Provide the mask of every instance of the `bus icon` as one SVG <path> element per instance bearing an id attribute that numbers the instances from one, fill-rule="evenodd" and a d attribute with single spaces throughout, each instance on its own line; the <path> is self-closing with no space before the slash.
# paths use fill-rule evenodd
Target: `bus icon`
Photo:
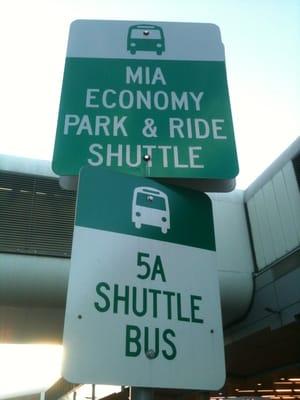
<path id="1" fill-rule="evenodd" d="M 170 219 L 169 204 L 167 195 L 161 191 L 150 187 L 136 187 L 133 194 L 132 209 L 132 221 L 137 229 L 141 229 L 142 225 L 147 225 L 159 227 L 165 235 L 170 227 Z"/>
<path id="2" fill-rule="evenodd" d="M 157 55 L 161 55 L 164 50 L 165 52 L 165 43 L 164 36 L 162 28 L 156 25 L 144 24 L 139 25 L 134 25 L 129 27 L 127 39 L 127 49 L 131 54 L 135 54 L 137 50 L 138 51 L 153 51 L 157 53 Z"/>

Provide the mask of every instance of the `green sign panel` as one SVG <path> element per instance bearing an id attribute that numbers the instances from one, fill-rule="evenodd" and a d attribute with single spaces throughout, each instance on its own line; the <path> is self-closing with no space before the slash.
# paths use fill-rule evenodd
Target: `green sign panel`
<path id="1" fill-rule="evenodd" d="M 142 178 L 129 176 L 124 174 L 116 174 L 106 168 L 84 168 L 81 175 L 75 225 L 98 229 L 147 238 L 215 251 L 214 231 L 211 201 L 207 195 L 189 189 L 179 188 L 173 185 L 163 185 L 154 181 L 148 181 Z M 170 229 L 170 208 L 172 208 L 172 229 Z M 152 223 L 147 223 L 150 218 Z"/>
<path id="2" fill-rule="evenodd" d="M 213 223 L 212 206 L 209 197 L 202 193 L 169 185 L 163 185 L 151 179 L 132 176 L 97 167 L 84 167 L 80 175 L 64 330 L 64 358 L 63 375 L 69 382 L 107 384 L 184 389 L 217 390 L 224 385 L 225 375 L 224 349 Z"/>
<path id="3" fill-rule="evenodd" d="M 114 170 L 140 176 L 168 178 L 186 178 L 214 180 L 233 180 L 238 172 L 238 168 L 228 91 L 223 47 L 218 29 L 215 25 L 174 23 L 138 24 L 126 21 L 75 21 L 71 27 L 62 91 L 52 169 L 59 175 L 78 175 L 80 168 L 85 165 L 108 167 Z"/>

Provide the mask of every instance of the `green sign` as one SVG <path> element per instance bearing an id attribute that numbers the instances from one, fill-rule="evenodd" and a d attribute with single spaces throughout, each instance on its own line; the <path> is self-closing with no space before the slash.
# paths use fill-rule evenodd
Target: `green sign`
<path id="1" fill-rule="evenodd" d="M 142 237 L 215 251 L 214 228 L 213 223 L 211 201 L 207 195 L 189 189 L 181 188 L 171 185 L 163 185 L 154 181 L 148 181 L 142 178 L 129 176 L 124 174 L 115 174 L 108 169 L 90 168 L 83 169 L 81 176 L 78 200 L 78 210 L 75 223 L 78 226 L 84 226 L 94 229 L 100 229 L 129 235 Z M 172 229 L 170 229 L 170 208 L 172 208 Z M 149 218 L 157 222 L 148 223 Z M 95 186 L 101 185 L 101 190 Z"/>
<path id="2" fill-rule="evenodd" d="M 64 330 L 64 358 L 63 375 L 69 382 L 106 384 L 185 389 L 217 390 L 224 385 L 225 375 L 223 338 L 211 200 L 203 193 L 170 185 L 163 185 L 151 179 L 136 177 L 96 167 L 84 167 L 80 175 Z"/>
<path id="3" fill-rule="evenodd" d="M 72 24 L 65 68 L 52 169 L 59 175 L 78 175 L 80 168 L 85 165 L 106 167 L 133 175 L 166 178 L 187 178 L 213 180 L 233 180 L 238 172 L 238 168 L 228 91 L 223 47 L 218 28 L 210 24 L 195 24 L 173 23 L 137 24 L 126 21 L 77 21 Z"/>

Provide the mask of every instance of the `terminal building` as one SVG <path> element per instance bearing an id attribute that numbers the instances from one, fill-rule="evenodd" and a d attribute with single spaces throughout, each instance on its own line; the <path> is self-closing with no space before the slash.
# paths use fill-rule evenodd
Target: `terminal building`
<path id="1" fill-rule="evenodd" d="M 244 191 L 236 190 L 229 193 L 208 193 L 212 200 L 217 254 L 217 265 L 220 287 L 225 346 L 226 370 L 227 377 L 224 387 L 218 392 L 208 394 L 211 398 L 220 399 L 231 397 L 280 399 L 287 400 L 300 399 L 300 137 Z M 2 155 L 0 159 L 0 343 L 45 343 L 62 344 L 65 305 L 70 263 L 76 196 L 76 191 L 61 189 L 58 177 L 53 174 L 49 162 L 25 159 Z M 76 398 L 76 384 L 71 384 L 62 379 L 42 394 L 45 400 L 66 399 L 68 394 Z M 161 399 L 202 397 L 199 393 L 156 390 L 154 396 Z M 109 400 L 125 400 L 129 395 L 126 387 L 118 394 L 109 396 Z"/>

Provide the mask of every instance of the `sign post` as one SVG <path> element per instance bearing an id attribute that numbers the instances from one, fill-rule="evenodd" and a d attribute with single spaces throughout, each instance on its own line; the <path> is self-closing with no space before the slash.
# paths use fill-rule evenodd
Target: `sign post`
<path id="1" fill-rule="evenodd" d="M 202 193 L 170 185 L 163 185 L 150 179 L 127 175 L 95 167 L 84 167 L 80 175 L 69 284 L 66 309 L 64 336 L 65 362 L 62 375 L 69 381 L 80 383 L 99 383 L 149 387 L 184 389 L 217 390 L 223 385 L 225 378 L 223 339 L 211 201 L 208 196 Z"/>
<path id="2" fill-rule="evenodd" d="M 174 179 L 174 183 L 181 183 L 206 191 L 228 191 L 233 189 L 238 167 L 226 74 L 224 50 L 218 26 L 210 24 L 180 23 L 140 23 L 129 21 L 74 21 L 71 27 L 64 75 L 53 162 L 53 169 L 58 175 L 77 176 L 81 167 L 87 165 L 104 167 L 134 175 L 166 179 Z"/>

